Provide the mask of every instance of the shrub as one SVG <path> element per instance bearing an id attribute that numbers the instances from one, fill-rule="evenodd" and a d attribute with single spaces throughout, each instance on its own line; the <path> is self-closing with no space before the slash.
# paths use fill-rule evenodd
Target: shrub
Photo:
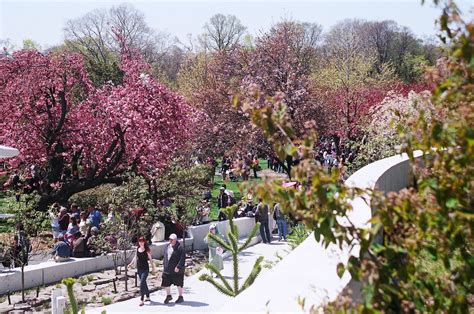
<path id="1" fill-rule="evenodd" d="M 103 296 L 101 300 L 101 302 L 105 305 L 110 305 L 112 303 L 112 299 L 111 297 Z"/>
<path id="2" fill-rule="evenodd" d="M 292 233 L 287 237 L 288 241 L 288 243 L 292 249 L 294 249 L 299 245 L 307 238 L 310 233 L 310 231 L 304 226 L 306 225 L 299 223 L 301 224 L 299 224 L 292 228 Z"/>

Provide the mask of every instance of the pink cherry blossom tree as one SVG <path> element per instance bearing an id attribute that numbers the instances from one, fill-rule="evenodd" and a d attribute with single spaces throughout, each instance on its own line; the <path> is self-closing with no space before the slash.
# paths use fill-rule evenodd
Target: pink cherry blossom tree
<path id="1" fill-rule="evenodd" d="M 121 56 L 121 68 L 124 74 L 122 85 L 107 84 L 98 89 L 92 85 L 85 70 L 82 57 L 75 54 L 42 54 L 33 50 L 17 52 L 0 60 L 0 142 L 20 149 L 21 155 L 10 162 L 14 167 L 36 165 L 41 169 L 41 175 L 37 177 L 37 188 L 40 198 L 37 207 L 43 209 L 52 202 L 64 202 L 74 194 L 107 183 L 121 183 L 124 171 L 133 171 L 146 176 L 152 176 L 168 162 L 172 155 L 186 144 L 196 119 L 196 111 L 187 105 L 183 98 L 166 88 L 149 75 L 150 68 L 137 53 L 123 48 Z"/>

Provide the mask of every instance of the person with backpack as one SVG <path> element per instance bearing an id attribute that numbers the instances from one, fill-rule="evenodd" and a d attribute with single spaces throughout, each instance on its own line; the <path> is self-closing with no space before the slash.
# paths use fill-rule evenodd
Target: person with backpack
<path id="1" fill-rule="evenodd" d="M 269 208 L 267 204 L 264 204 L 262 199 L 259 199 L 259 202 L 256 208 L 255 215 L 257 223 L 258 222 L 260 222 L 260 233 L 263 243 L 267 243 L 270 244 L 271 242 L 271 235 L 269 227 Z"/>
<path id="2" fill-rule="evenodd" d="M 273 217 L 277 224 L 278 230 L 279 241 L 282 241 L 283 238 L 286 242 L 287 232 L 287 222 L 285 217 L 281 211 L 281 205 L 277 202 L 274 207 Z"/>

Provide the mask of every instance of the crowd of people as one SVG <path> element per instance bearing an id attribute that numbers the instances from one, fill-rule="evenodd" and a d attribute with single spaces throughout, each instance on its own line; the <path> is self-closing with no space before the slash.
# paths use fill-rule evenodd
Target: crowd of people
<path id="1" fill-rule="evenodd" d="M 269 206 L 260 199 L 258 203 L 255 205 L 253 196 L 249 194 L 242 200 L 236 202 L 233 191 L 229 190 L 224 183 L 220 188 L 217 198 L 217 204 L 219 210 L 217 220 L 220 221 L 228 220 L 227 213 L 223 210 L 226 208 L 233 205 L 237 205 L 233 218 L 251 217 L 255 218 L 256 222 L 260 222 L 260 233 L 264 243 L 271 243 L 271 231 L 269 225 L 269 217 L 270 213 Z M 209 216 L 211 210 L 210 201 L 211 197 L 208 193 L 204 193 L 203 199 L 197 209 L 197 215 L 194 221 L 195 225 L 212 223 Z M 282 213 L 280 204 L 274 204 L 272 212 L 274 220 L 276 221 L 279 235 L 279 240 L 285 240 L 288 232 L 288 217 Z"/>
<path id="2" fill-rule="evenodd" d="M 239 174 L 244 182 L 250 179 L 251 173 L 253 173 L 254 178 L 259 178 L 257 173 L 260 169 L 258 155 L 250 153 L 243 155 L 238 154 L 233 157 L 225 155 L 222 160 L 220 172 L 222 176 L 223 180 L 238 181 Z"/>
<path id="3" fill-rule="evenodd" d="M 101 253 L 97 241 L 102 222 L 102 213 L 97 207 L 91 207 L 86 211 L 81 211 L 78 205 L 74 203 L 70 205 L 69 211 L 66 207 L 60 206 L 57 202 L 50 207 L 49 214 L 51 221 L 51 229 L 55 245 L 51 253 L 55 261 L 59 262 L 67 260 L 71 257 L 81 258 L 86 257 L 92 257 Z M 110 212 L 105 223 L 113 222 L 115 219 L 113 212 Z"/>
<path id="4" fill-rule="evenodd" d="M 73 203 L 68 209 L 56 203 L 50 208 L 51 229 L 55 245 L 51 252 L 54 261 L 59 262 L 65 261 L 71 258 L 93 257 L 102 253 L 98 240 L 99 234 L 104 225 L 117 221 L 114 212 L 110 211 L 104 220 L 100 209 L 96 207 L 91 207 L 86 210 L 81 210 L 78 205 Z M 236 199 L 233 191 L 227 188 L 226 184 L 222 184 L 216 199 L 218 210 L 217 221 L 224 221 L 228 219 L 225 208 L 235 205 L 234 218 L 251 217 L 260 223 L 260 235 L 263 243 L 271 243 L 273 239 L 270 223 L 270 214 L 276 223 L 279 241 L 287 241 L 288 227 L 292 219 L 283 213 L 280 204 L 276 203 L 271 207 L 260 199 L 255 204 L 253 195 L 249 194 L 240 200 Z M 172 300 L 170 289 L 171 285 L 177 285 L 179 295 L 176 303 L 183 302 L 184 258 L 184 249 L 177 240 L 178 236 L 173 232 L 180 231 L 173 224 L 172 233 L 165 232 L 170 242 L 165 250 L 162 284 L 167 293 L 165 304 Z M 216 224 L 210 220 L 212 194 L 208 191 L 203 194 L 202 200 L 197 208 L 197 215 L 192 224 L 209 224 L 209 233 L 204 239 L 209 248 L 209 262 L 219 270 L 223 270 L 223 250 L 218 242 L 208 236 L 212 234 L 225 241 L 225 237 L 221 234 Z M 257 173 L 260 169 L 258 156 L 251 153 L 245 155 L 225 156 L 222 160 L 220 172 L 224 181 L 237 181 L 240 176 L 243 181 L 249 180 L 252 172 L 254 178 L 259 178 Z M 341 152 L 334 141 L 326 140 L 319 144 L 314 154 L 314 159 L 330 172 L 335 168 L 340 169 L 341 177 L 345 172 L 346 162 L 353 160 L 353 153 L 349 151 Z M 149 266 L 155 271 L 150 249 L 148 245 L 150 239 L 142 236 L 136 240 L 137 246 L 136 253 L 132 263 L 136 267 L 140 282 L 141 306 L 149 299 L 150 293 L 146 282 L 150 271 Z M 31 246 L 21 224 L 19 224 L 14 238 L 13 253 L 14 266 L 27 265 L 28 261 L 28 255 Z M 26 180 L 22 179 L 19 173 L 15 172 L 10 178 L 9 183 L 15 190 L 22 190 L 28 192 L 37 187 L 40 175 L 36 168 L 31 167 Z M 276 172 L 283 173 L 289 168 L 276 158 L 270 156 L 266 159 L 268 168 Z M 170 224 L 164 220 L 161 224 L 164 228 Z M 296 165 L 299 161 L 295 158 L 292 165 Z M 184 236 L 183 229 L 180 237 Z"/>

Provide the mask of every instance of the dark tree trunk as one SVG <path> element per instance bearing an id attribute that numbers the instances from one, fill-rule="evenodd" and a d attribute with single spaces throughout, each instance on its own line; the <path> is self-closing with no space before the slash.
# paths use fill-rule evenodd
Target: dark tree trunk
<path id="1" fill-rule="evenodd" d="M 156 183 L 156 179 L 146 179 L 146 181 L 148 185 L 149 194 L 151 197 L 154 206 L 158 206 L 158 200 L 159 202 L 157 187 Z"/>
<path id="2" fill-rule="evenodd" d="M 76 180 L 69 182 L 63 184 L 61 188 L 50 193 L 45 193 L 41 195 L 35 209 L 41 211 L 46 211 L 49 205 L 57 202 L 61 204 L 66 203 L 72 195 L 86 190 L 91 189 L 106 183 L 111 183 L 119 185 L 123 183 L 123 177 L 106 177 L 104 178 L 84 179 Z"/>
<path id="3" fill-rule="evenodd" d="M 25 281 L 24 268 L 25 266 L 22 262 L 21 271 L 21 278 L 22 294 L 22 302 L 25 302 Z"/>
<path id="4" fill-rule="evenodd" d="M 60 188 L 55 190 L 51 190 L 41 191 L 40 199 L 36 205 L 36 209 L 40 211 L 46 211 L 48 206 L 54 202 L 63 203 L 67 202 L 70 197 L 75 194 L 107 183 L 121 184 L 124 180 L 120 176 L 121 172 L 116 170 L 124 155 L 126 146 L 125 139 L 125 132 L 119 124 L 115 124 L 114 131 L 116 136 L 109 146 L 107 151 L 103 157 L 104 167 L 99 171 L 95 168 L 91 168 L 88 174 L 85 177 L 75 180 L 63 182 Z M 80 155 L 75 154 L 73 157 L 73 164 L 76 163 Z"/>

